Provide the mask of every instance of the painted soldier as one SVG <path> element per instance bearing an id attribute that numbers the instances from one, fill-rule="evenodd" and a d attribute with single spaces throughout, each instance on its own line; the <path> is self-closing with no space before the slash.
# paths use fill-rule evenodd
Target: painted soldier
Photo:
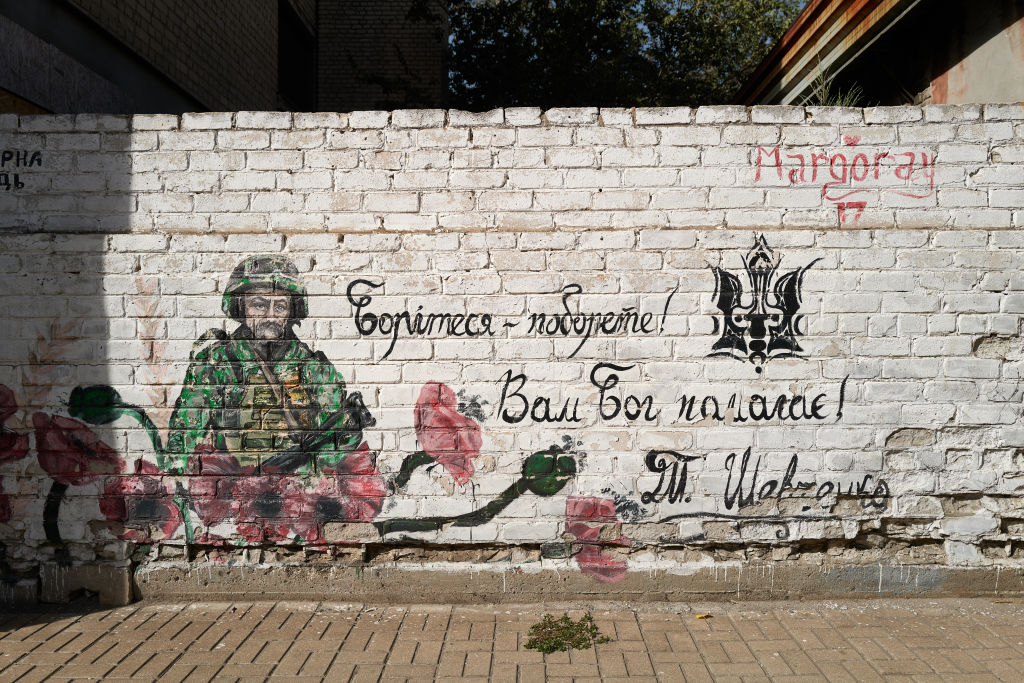
<path id="1" fill-rule="evenodd" d="M 343 458 L 362 443 L 362 427 L 374 424 L 358 393 L 346 395 L 344 380 L 322 352 L 314 352 L 295 336 L 293 328 L 308 316 L 305 287 L 299 282 L 297 266 L 282 256 L 262 255 L 245 258 L 232 272 L 222 297 L 222 310 L 240 325 L 228 336 L 223 330 L 210 330 L 196 342 L 183 386 L 172 416 L 167 450 L 176 471 L 184 471 L 192 455 L 212 451 L 231 454 L 244 469 L 258 468 L 264 473 L 309 471 L 313 466 L 334 470 Z"/>

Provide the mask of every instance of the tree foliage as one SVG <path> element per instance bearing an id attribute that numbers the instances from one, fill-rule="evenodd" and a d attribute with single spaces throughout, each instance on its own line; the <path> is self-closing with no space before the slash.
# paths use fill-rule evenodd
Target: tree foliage
<path id="1" fill-rule="evenodd" d="M 801 10 L 805 0 L 454 0 L 449 3 L 450 44 L 449 83 L 450 106 L 480 111 L 501 106 L 659 106 L 727 103 Z"/>

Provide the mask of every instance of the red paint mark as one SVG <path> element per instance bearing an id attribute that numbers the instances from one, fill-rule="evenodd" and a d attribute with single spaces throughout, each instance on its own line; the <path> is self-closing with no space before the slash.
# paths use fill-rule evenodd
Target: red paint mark
<path id="1" fill-rule="evenodd" d="M 867 204 L 865 201 L 858 201 L 856 202 L 840 202 L 836 203 L 836 206 L 840 223 L 845 223 L 847 219 L 847 210 L 853 209 L 855 212 L 852 219 L 853 222 L 858 222 Z"/>
<path id="2" fill-rule="evenodd" d="M 566 502 L 566 531 L 584 543 L 581 551 L 575 556 L 582 572 L 603 583 L 617 582 L 625 578 L 627 566 L 625 561 L 604 550 L 602 545 L 613 545 L 628 546 L 631 541 L 621 533 L 621 524 L 618 520 L 614 503 L 611 499 L 594 497 L 570 496 Z"/>
<path id="3" fill-rule="evenodd" d="M 54 480 L 65 485 L 80 485 L 93 481 L 102 476 L 119 472 L 123 469 L 123 461 L 118 453 L 102 441 L 86 424 L 73 419 L 37 412 L 32 417 L 39 463 Z"/>
<path id="4" fill-rule="evenodd" d="M 423 449 L 428 455 L 446 468 L 458 484 L 466 484 L 474 472 L 473 459 L 479 456 L 482 443 L 480 425 L 474 420 L 456 411 L 457 401 L 455 393 L 447 386 L 438 382 L 429 382 L 423 386 L 414 410 L 414 425 L 417 437 Z"/>
<path id="5" fill-rule="evenodd" d="M 757 150 L 756 167 L 755 181 L 759 181 L 761 177 L 762 159 L 762 154 L 770 156 L 768 158 L 774 157 L 777 174 L 780 180 L 783 176 L 782 175 L 780 153 L 780 147 L 774 147 L 771 151 L 759 146 Z"/>
<path id="6" fill-rule="evenodd" d="M 948 94 L 949 86 L 948 82 L 949 76 L 948 72 L 944 72 L 931 81 L 931 100 L 933 104 L 944 104 L 948 103 Z"/>
<path id="7" fill-rule="evenodd" d="M 895 194 L 908 197 L 922 199 L 931 196 L 934 192 L 934 185 L 935 165 L 936 155 L 929 156 L 923 152 L 921 154 L 921 175 L 929 181 L 928 191 L 919 193 L 907 192 L 896 190 L 890 190 Z M 902 165 L 911 167 L 907 180 L 913 180 L 913 157 L 908 164 Z M 899 175 L 899 169 L 897 169 L 897 175 Z"/>
<path id="8" fill-rule="evenodd" d="M 790 185 L 816 184 L 819 169 L 828 176 L 822 179 L 821 192 L 823 199 L 836 205 L 840 222 L 858 221 L 867 205 L 867 199 L 847 200 L 854 195 L 878 196 L 887 192 L 913 198 L 922 199 L 932 196 L 935 191 L 935 173 L 936 155 L 928 151 L 877 152 L 872 155 L 854 149 L 861 141 L 861 136 L 844 134 L 842 151 L 826 150 L 785 154 L 787 172 L 783 174 L 782 149 L 778 146 L 771 149 L 757 148 L 755 181 L 760 181 L 763 168 L 774 166 L 780 179 L 786 179 Z M 810 157 L 810 179 L 806 173 L 806 156 Z M 876 181 L 889 182 L 893 187 L 879 187 Z"/>

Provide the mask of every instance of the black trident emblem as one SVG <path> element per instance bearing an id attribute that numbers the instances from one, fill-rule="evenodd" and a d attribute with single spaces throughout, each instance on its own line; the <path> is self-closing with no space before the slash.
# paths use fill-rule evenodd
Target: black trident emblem
<path id="1" fill-rule="evenodd" d="M 799 327 L 802 317 L 798 312 L 802 300 L 801 290 L 804 274 L 818 259 L 801 268 L 787 272 L 776 279 L 776 271 L 781 260 L 768 245 L 763 235 L 757 235 L 753 248 L 744 256 L 744 265 L 752 292 L 745 294 L 740 279 L 735 275 L 717 266 L 712 267 L 716 281 L 715 299 L 717 308 L 722 312 L 723 323 L 720 331 L 718 315 L 714 316 L 714 334 L 722 334 L 712 347 L 713 351 L 708 357 L 728 356 L 753 363 L 757 374 L 762 373 L 764 363 L 773 358 L 796 357 L 803 351 L 796 338 L 804 334 Z"/>

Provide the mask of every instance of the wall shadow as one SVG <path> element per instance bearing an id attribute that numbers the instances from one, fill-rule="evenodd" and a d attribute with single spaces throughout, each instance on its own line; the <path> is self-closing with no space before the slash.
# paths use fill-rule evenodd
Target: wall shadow
<path id="1" fill-rule="evenodd" d="M 72 415 L 71 394 L 79 386 L 131 384 L 134 373 L 129 349 L 139 344 L 136 322 L 128 313 L 132 274 L 139 268 L 138 258 L 129 254 L 131 219 L 136 203 L 131 191 L 130 117 L 97 115 L 0 115 L 0 306 L 5 324 L 0 327 L 0 418 L 0 603 L 62 602 L 86 594 L 102 594 L 105 601 L 115 600 L 130 561 L 127 545 L 109 534 L 100 507 L 105 477 L 126 466 L 121 456 L 128 437 L 125 429 L 91 425 Z"/>

